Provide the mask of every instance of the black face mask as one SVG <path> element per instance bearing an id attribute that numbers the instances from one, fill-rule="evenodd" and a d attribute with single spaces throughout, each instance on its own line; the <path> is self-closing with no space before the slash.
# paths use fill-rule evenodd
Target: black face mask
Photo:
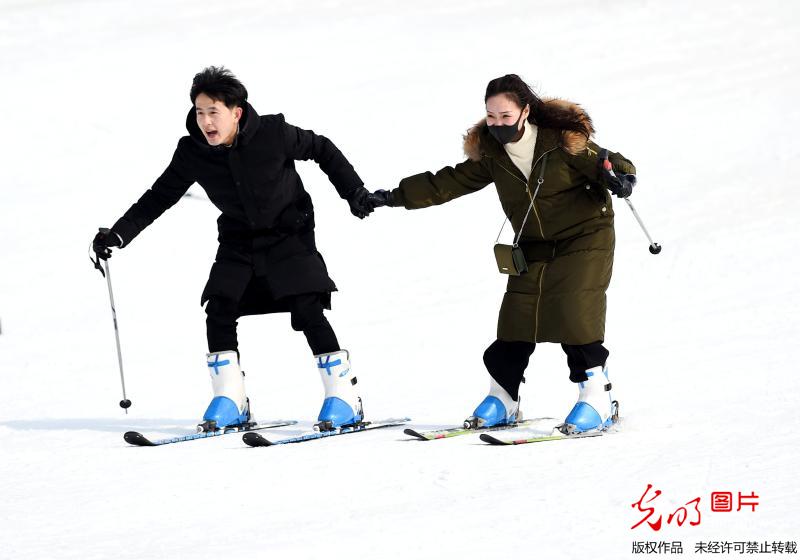
<path id="1" fill-rule="evenodd" d="M 502 144 L 513 142 L 519 133 L 518 125 L 522 117 L 522 112 L 517 121 L 512 125 L 492 125 L 488 126 L 488 130 L 493 137 Z"/>

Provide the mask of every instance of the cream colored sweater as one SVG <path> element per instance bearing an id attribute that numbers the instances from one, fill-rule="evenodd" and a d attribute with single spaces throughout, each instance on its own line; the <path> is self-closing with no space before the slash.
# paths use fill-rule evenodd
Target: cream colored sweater
<path id="1" fill-rule="evenodd" d="M 532 171 L 532 167 L 534 152 L 538 131 L 537 127 L 526 120 L 524 124 L 525 129 L 522 137 L 516 142 L 505 144 L 504 148 L 514 164 L 524 175 L 526 179 L 529 179 Z"/>

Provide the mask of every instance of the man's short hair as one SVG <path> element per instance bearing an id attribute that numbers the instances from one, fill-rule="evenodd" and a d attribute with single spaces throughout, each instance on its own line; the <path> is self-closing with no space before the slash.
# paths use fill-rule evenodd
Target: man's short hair
<path id="1" fill-rule="evenodd" d="M 246 88 L 229 70 L 224 67 L 209 66 L 195 75 L 190 92 L 190 97 L 193 105 L 198 95 L 202 93 L 214 100 L 223 102 L 228 108 L 243 107 L 247 99 L 248 94 Z"/>

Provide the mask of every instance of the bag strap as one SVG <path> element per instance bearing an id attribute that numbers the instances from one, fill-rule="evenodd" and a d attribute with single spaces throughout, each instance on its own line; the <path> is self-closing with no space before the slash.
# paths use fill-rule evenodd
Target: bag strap
<path id="1" fill-rule="evenodd" d="M 542 158 L 542 162 L 536 188 L 531 198 L 531 201 L 526 213 L 521 227 L 513 244 L 515 246 L 517 246 L 521 237 L 523 231 L 541 186 L 544 181 L 544 175 L 549 152 L 546 152 Z M 498 243 L 505 225 L 509 219 L 507 215 L 497 236 L 495 243 Z M 530 193 L 526 184 L 526 186 L 526 192 Z"/>

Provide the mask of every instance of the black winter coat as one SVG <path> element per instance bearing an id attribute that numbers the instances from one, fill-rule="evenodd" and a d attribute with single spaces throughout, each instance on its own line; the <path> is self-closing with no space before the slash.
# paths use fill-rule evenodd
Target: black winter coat
<path id="1" fill-rule="evenodd" d="M 294 160 L 314 160 L 328 176 L 342 198 L 346 199 L 363 184 L 350 163 L 332 142 L 325 137 L 286 123 L 282 114 L 259 116 L 250 104 L 245 104 L 234 144 L 230 147 L 210 147 L 197 125 L 194 107 L 187 114 L 186 124 L 189 135 L 180 139 L 170 164 L 154 184 L 112 227 L 126 246 L 142 231 L 183 196 L 195 181 L 204 189 L 212 203 L 221 211 L 218 223 L 220 247 L 201 301 L 217 296 L 239 301 L 254 274 L 265 279 L 270 292 L 259 301 L 247 302 L 241 314 L 277 311 L 274 300 L 301 293 L 329 294 L 336 289 L 316 248 L 314 238 L 313 204 L 295 168 Z"/>

